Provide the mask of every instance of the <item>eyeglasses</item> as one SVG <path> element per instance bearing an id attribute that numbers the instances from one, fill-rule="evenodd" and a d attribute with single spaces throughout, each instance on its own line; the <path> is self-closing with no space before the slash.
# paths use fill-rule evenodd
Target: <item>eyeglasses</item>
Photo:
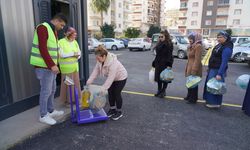
<path id="1" fill-rule="evenodd" d="M 159 38 L 163 38 L 163 36 L 159 36 Z"/>

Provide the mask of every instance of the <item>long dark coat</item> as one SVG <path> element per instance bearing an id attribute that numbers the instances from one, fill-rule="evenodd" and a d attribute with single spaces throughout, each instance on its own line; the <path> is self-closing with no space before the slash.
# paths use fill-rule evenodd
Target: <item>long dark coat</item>
<path id="1" fill-rule="evenodd" d="M 155 80 L 157 83 L 160 79 L 160 73 L 165 69 L 168 67 L 171 67 L 172 69 L 173 60 L 173 56 L 172 54 L 173 50 L 173 46 L 172 42 L 171 44 L 166 44 L 162 42 L 160 43 L 156 46 L 156 56 L 153 62 L 152 61 L 152 65 L 155 69 Z"/>

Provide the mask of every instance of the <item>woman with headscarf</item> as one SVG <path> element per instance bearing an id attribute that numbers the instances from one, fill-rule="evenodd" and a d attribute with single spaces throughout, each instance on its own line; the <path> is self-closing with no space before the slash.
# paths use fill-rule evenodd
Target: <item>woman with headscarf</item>
<path id="1" fill-rule="evenodd" d="M 188 59 L 185 72 L 185 76 L 187 77 L 191 75 L 201 77 L 202 75 L 202 66 L 201 62 L 202 50 L 202 38 L 200 34 L 194 32 L 189 34 L 188 39 L 190 44 L 188 47 Z M 185 97 L 184 99 L 188 101 L 186 102 L 190 104 L 194 104 L 197 102 L 198 98 L 198 86 L 197 86 L 193 88 L 188 88 L 188 91 L 186 99 Z"/>
<path id="2" fill-rule="evenodd" d="M 165 69 L 167 68 L 170 69 L 172 68 L 173 60 L 173 54 L 172 56 L 173 49 L 173 45 L 169 34 L 167 30 L 163 31 L 161 31 L 159 37 L 159 41 L 156 46 L 156 56 L 153 62 L 152 63 L 152 67 L 156 68 L 155 69 L 155 80 L 158 84 L 158 90 L 155 96 L 163 99 L 166 94 L 166 92 L 165 91 L 168 85 L 171 81 L 167 82 L 163 81 L 161 81 L 160 77 L 160 73 Z"/>
<path id="3" fill-rule="evenodd" d="M 217 35 L 217 39 L 218 43 L 214 48 L 212 51 L 211 58 L 210 56 L 208 67 L 208 72 L 204 88 L 203 98 L 206 102 L 206 107 L 211 108 L 220 108 L 222 101 L 223 96 L 221 95 L 216 95 L 208 92 L 206 84 L 211 78 L 215 78 L 220 81 L 225 82 L 226 72 L 228 68 L 228 62 L 231 57 L 233 49 L 233 44 L 231 41 L 231 36 L 225 31 L 220 31 Z"/>

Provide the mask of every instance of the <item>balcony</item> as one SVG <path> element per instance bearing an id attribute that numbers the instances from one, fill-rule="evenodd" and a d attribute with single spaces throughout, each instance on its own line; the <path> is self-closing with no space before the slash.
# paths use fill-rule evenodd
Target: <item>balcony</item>
<path id="1" fill-rule="evenodd" d="M 180 7 L 180 9 L 178 10 L 183 11 L 187 11 L 189 9 L 186 7 Z"/>
<path id="2" fill-rule="evenodd" d="M 188 18 L 186 16 L 183 16 L 179 17 L 179 20 L 186 20 Z"/>

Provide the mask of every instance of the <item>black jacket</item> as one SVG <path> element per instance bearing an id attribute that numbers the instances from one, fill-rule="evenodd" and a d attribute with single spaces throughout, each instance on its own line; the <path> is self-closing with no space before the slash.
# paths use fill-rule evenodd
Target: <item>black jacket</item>
<path id="1" fill-rule="evenodd" d="M 172 56 L 173 48 L 173 44 L 171 43 L 172 44 L 159 43 L 156 47 L 156 56 L 153 62 L 152 61 L 152 65 L 155 69 L 155 81 L 158 81 L 160 76 L 160 73 L 165 69 L 168 67 L 172 67 L 173 63 L 173 54 Z"/>

